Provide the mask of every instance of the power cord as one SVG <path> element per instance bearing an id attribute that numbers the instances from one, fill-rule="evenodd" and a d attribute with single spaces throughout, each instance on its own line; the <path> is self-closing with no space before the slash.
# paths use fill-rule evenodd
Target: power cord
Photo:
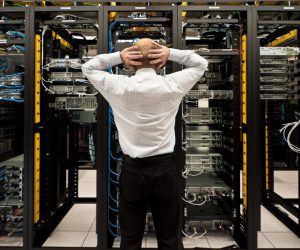
<path id="1" fill-rule="evenodd" d="M 300 148 L 293 144 L 290 140 L 291 136 L 295 129 L 299 126 L 300 122 L 300 118 L 299 120 L 294 122 L 283 124 L 283 127 L 278 131 L 281 133 L 283 133 L 284 140 L 286 141 L 288 145 L 291 150 L 297 153 L 300 153 Z M 286 131 L 290 126 L 291 128 L 287 135 L 285 134 L 287 133 Z M 296 115 L 300 117 L 300 113 L 296 112 Z"/>

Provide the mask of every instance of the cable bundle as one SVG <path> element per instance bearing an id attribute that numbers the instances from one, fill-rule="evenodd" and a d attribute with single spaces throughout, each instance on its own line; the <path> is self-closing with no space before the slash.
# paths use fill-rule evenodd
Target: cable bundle
<path id="1" fill-rule="evenodd" d="M 300 148 L 295 145 L 291 143 L 290 139 L 292 134 L 297 127 L 298 127 L 300 123 L 300 118 L 299 120 L 294 122 L 283 124 L 283 127 L 278 131 L 281 133 L 283 133 L 284 140 L 286 141 L 288 145 L 291 150 L 297 153 L 300 153 Z M 290 126 L 291 128 L 289 132 L 288 133 L 286 137 L 286 131 Z"/>

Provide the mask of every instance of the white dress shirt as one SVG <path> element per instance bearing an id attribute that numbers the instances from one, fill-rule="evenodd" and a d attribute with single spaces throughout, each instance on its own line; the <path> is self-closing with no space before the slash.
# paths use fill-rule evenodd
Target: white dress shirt
<path id="1" fill-rule="evenodd" d="M 122 63 L 119 52 L 98 55 L 81 66 L 82 70 L 85 75 L 93 85 L 111 105 L 119 135 L 119 142 L 123 152 L 133 158 L 140 158 L 173 152 L 175 144 L 175 118 L 180 104 L 184 96 L 200 78 L 206 69 L 208 64 L 207 60 L 191 51 L 185 50 L 170 49 L 170 54 L 168 60 L 174 61 L 184 65 L 185 69 L 165 76 L 157 75 L 154 69 L 150 68 L 144 68 L 137 70 L 135 75 L 130 77 L 123 75 L 119 75 L 111 74 L 106 71 L 108 68 Z"/>

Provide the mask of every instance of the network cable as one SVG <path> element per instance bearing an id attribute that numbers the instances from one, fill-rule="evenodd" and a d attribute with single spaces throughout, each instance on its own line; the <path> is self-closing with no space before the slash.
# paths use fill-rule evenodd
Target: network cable
<path id="1" fill-rule="evenodd" d="M 205 233 L 200 234 L 202 235 L 197 236 L 198 232 L 197 232 L 196 228 L 193 228 L 194 232 L 192 235 L 188 235 L 183 229 L 182 232 L 182 233 L 185 237 L 195 239 L 199 239 L 206 235 L 207 233 L 206 228 L 204 232 Z"/>
<path id="2" fill-rule="evenodd" d="M 6 34 L 7 35 L 11 38 L 25 38 L 25 34 L 21 32 L 17 31 L 15 31 L 9 30 L 11 31 L 7 31 Z"/>
<path id="3" fill-rule="evenodd" d="M 109 201 L 112 200 L 117 205 L 118 205 L 118 201 L 112 196 L 110 187 L 111 183 L 118 184 L 120 183 L 118 182 L 113 180 L 111 176 L 112 174 L 116 176 L 118 178 L 120 174 L 116 172 L 111 169 L 111 160 L 121 160 L 121 158 L 114 157 L 111 151 L 111 133 L 112 125 L 114 125 L 115 124 L 113 114 L 111 107 L 109 107 L 108 110 L 108 151 L 109 155 L 108 160 L 108 196 L 111 200 L 108 200 L 108 213 L 112 212 L 117 213 L 120 211 L 117 209 L 112 208 Z M 114 50 L 112 40 L 112 31 L 116 25 L 118 23 L 114 22 L 110 24 L 109 29 L 109 38 L 108 36 L 109 42 L 109 53 L 112 53 Z M 119 236 L 118 233 L 114 233 L 111 227 L 114 227 L 118 232 L 118 229 L 119 225 L 117 224 L 115 225 L 111 223 L 109 219 L 108 220 L 108 227 L 109 231 L 113 237 L 117 238 Z M 108 72 L 112 74 L 113 73 L 112 68 L 108 68 Z"/>
<path id="4" fill-rule="evenodd" d="M 300 123 L 300 119 L 297 121 L 285 124 L 283 124 L 283 127 L 278 131 L 281 133 L 283 133 L 283 137 L 285 141 L 286 141 L 288 145 L 291 150 L 297 153 L 300 153 L 300 148 L 295 145 L 290 141 L 291 137 L 292 134 L 299 125 Z M 286 131 L 290 126 L 291 128 L 287 135 L 286 136 Z M 298 115 L 300 115 L 299 113 L 295 113 Z"/>

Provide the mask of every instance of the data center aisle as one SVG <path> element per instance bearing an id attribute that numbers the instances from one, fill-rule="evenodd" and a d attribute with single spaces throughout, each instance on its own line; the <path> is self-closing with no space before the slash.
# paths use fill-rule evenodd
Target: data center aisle
<path id="1" fill-rule="evenodd" d="M 44 244 L 43 246 L 64 246 L 69 247 L 81 245 L 83 247 L 95 247 L 97 242 L 96 229 L 96 204 L 75 204 L 69 212 Z M 276 248 L 297 248 L 300 244 L 300 239 L 295 235 L 283 224 L 279 221 L 265 208 L 261 207 L 262 218 L 261 225 L 261 231 L 258 235 L 258 247 L 267 249 Z M 220 248 L 231 245 L 235 243 L 231 236 L 223 233 L 208 233 L 200 240 L 189 239 L 184 241 L 184 246 L 191 248 L 195 246 L 209 248 Z M 296 171 L 276 171 L 275 178 L 277 192 L 284 196 L 292 198 L 298 197 Z M 96 191 L 96 173 L 92 170 L 81 170 L 79 177 L 79 196 L 90 197 L 94 196 Z M 145 235 L 142 246 L 148 248 L 157 246 L 154 235 Z M 118 247 L 120 243 L 118 238 L 115 242 L 114 247 Z"/>
<path id="2" fill-rule="evenodd" d="M 57 246 L 76 247 L 80 246 L 85 247 L 95 247 L 97 242 L 96 229 L 96 204 L 75 204 L 46 241 L 43 246 Z M 79 197 L 96 197 L 96 170 L 79 170 Z"/>

